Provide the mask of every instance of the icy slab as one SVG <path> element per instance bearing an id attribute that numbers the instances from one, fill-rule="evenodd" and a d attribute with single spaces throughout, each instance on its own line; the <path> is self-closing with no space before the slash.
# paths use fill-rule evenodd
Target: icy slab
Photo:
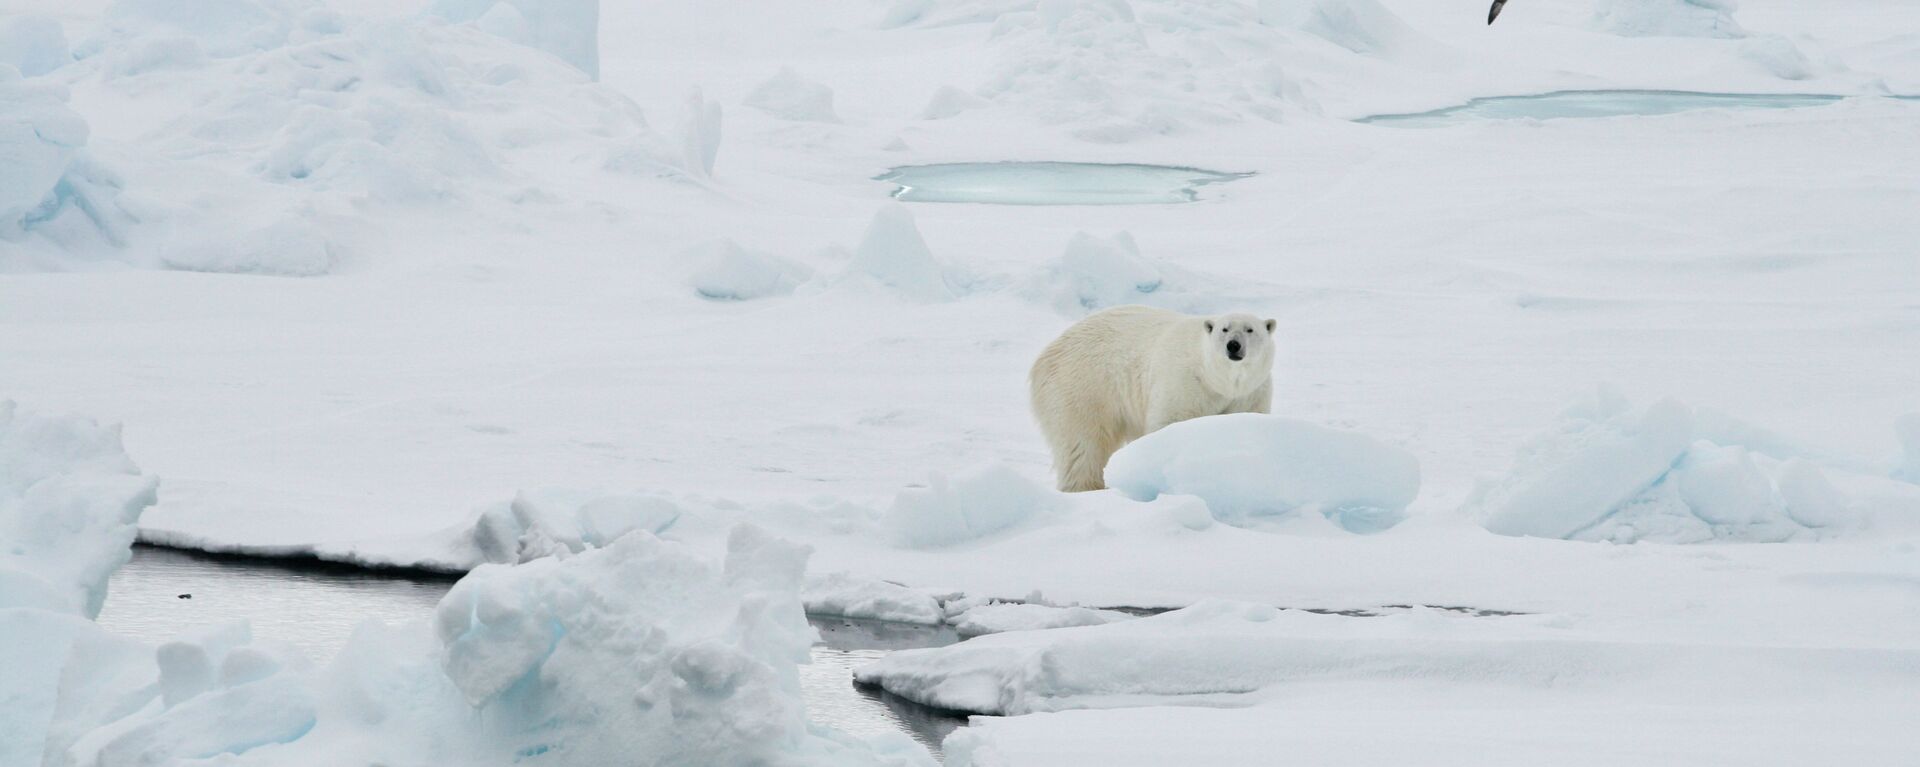
<path id="1" fill-rule="evenodd" d="M 1804 705 L 1804 696 L 1843 688 L 1866 699 L 1891 699 L 1920 678 L 1920 651 L 1908 649 L 1735 646 L 1599 640 L 1570 633 L 1526 616 L 1488 619 L 1429 610 L 1366 618 L 1316 614 L 1239 601 L 1209 600 L 1160 615 L 1097 626 L 996 634 L 938 648 L 900 651 L 855 671 L 855 679 L 923 704 L 961 711 L 1008 716 L 1069 709 L 1164 705 L 1246 705 L 1262 693 L 1354 682 L 1380 689 L 1432 689 L 1436 685 L 1497 695 L 1526 691 L 1579 690 L 1560 701 L 1613 692 L 1642 699 L 1724 706 L 1767 696 Z"/>
<path id="2" fill-rule="evenodd" d="M 1030 631 L 1098 625 L 1131 619 L 1136 616 L 1125 612 L 1074 606 L 1065 607 L 1027 603 L 989 603 L 971 607 L 949 619 L 957 633 L 963 637 L 971 637 L 1015 631 Z"/>
<path id="3" fill-rule="evenodd" d="M 898 167 L 876 178 L 899 185 L 892 196 L 905 202 L 952 202 L 1021 205 L 1098 205 L 1187 203 L 1199 199 L 1199 188 L 1247 177 L 1251 173 L 1229 173 L 1174 166 L 1064 162 L 991 162 L 934 164 Z"/>
<path id="4" fill-rule="evenodd" d="M 808 578 L 802 592 L 802 599 L 808 614 L 937 626 L 946 619 L 939 601 L 932 596 L 896 583 L 855 576 L 844 572 L 837 572 Z"/>
<path id="5" fill-rule="evenodd" d="M 1312 509 L 1351 532 L 1373 532 L 1397 523 L 1421 486 L 1418 460 L 1409 453 L 1366 436 L 1293 419 L 1255 413 L 1242 413 L 1198 418 L 1173 424 L 1125 446 L 1111 458 L 1104 475 L 1109 486 L 1135 500 L 1151 500 L 1163 494 L 1189 494 L 1203 498 L 1215 517 L 1236 522 Z"/>
<path id="6" fill-rule="evenodd" d="M 1436 127 L 1484 120 L 1594 118 L 1628 116 L 1656 116 L 1703 109 L 1783 109 L 1819 106 L 1842 101 L 1844 96 L 1821 94 L 1740 94 L 1650 90 L 1570 90 L 1531 95 L 1478 98 L 1458 106 L 1418 113 L 1377 115 L 1363 118 L 1357 122 L 1404 127 Z"/>

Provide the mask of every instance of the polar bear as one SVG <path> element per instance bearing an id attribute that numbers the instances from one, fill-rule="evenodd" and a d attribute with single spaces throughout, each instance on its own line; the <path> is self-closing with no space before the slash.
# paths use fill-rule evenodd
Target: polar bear
<path id="1" fill-rule="evenodd" d="M 1124 444 L 1172 423 L 1201 416 L 1245 412 L 1269 413 L 1271 406 L 1274 320 L 1244 314 L 1198 317 L 1145 306 L 1121 306 L 1098 312 L 1072 325 L 1042 351 L 1029 376 L 1033 413 L 1051 448 L 1060 490 L 1070 492 L 1103 489 L 1106 461 Z"/>

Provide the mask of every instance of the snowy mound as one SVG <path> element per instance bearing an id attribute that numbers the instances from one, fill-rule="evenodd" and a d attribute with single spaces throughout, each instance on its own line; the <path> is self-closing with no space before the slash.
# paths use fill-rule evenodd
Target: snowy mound
<path id="1" fill-rule="evenodd" d="M 1202 497 L 1213 514 L 1224 521 L 1242 522 L 1298 512 L 1317 512 L 1350 531 L 1371 532 L 1396 524 L 1420 490 L 1419 462 L 1411 454 L 1363 435 L 1276 416 L 1248 413 L 1203 417 L 1173 424 L 1123 447 L 1109 461 L 1105 474 L 1107 485 L 1136 500 L 1151 500 L 1163 494 L 1187 494 Z"/>
<path id="2" fill-rule="evenodd" d="M 750 250 L 727 238 L 695 246 L 681 255 L 688 267 L 686 282 L 701 297 L 716 300 L 742 301 L 791 294 L 800 285 L 812 278 L 813 270 L 804 264 L 760 251 Z"/>
<path id="3" fill-rule="evenodd" d="M 47 417 L 19 411 L 12 401 L 0 401 L 0 543 L 0 608 L 34 608 L 89 617 L 97 615 L 106 595 L 107 578 L 128 559 L 140 513 L 155 502 L 157 480 L 140 474 L 121 447 L 119 430 L 77 416 Z"/>
<path id="4" fill-rule="evenodd" d="M 951 300 L 964 294 L 966 279 L 955 270 L 935 258 L 918 229 L 912 214 L 903 205 L 891 203 L 876 212 L 840 279 L 876 283 L 908 299 L 924 302 Z"/>
<path id="5" fill-rule="evenodd" d="M 783 67 L 776 75 L 756 86 L 743 101 L 745 105 L 781 119 L 791 121 L 836 123 L 840 121 L 834 110 L 832 90 L 825 85 L 802 78 L 791 68 Z"/>
<path id="6" fill-rule="evenodd" d="M 1851 499 L 1837 488 L 1821 468 L 1805 458 L 1768 455 L 1782 452 L 1764 433 L 1715 427 L 1720 417 L 1668 400 L 1638 410 L 1618 394 L 1604 390 L 1564 411 L 1559 422 L 1520 447 L 1513 469 L 1499 480 L 1481 487 L 1467 506 L 1491 531 L 1502 534 L 1586 540 L 1688 542 L 1715 540 L 1756 541 L 1813 540 L 1844 532 L 1867 521 Z M 1746 437 L 1756 439 L 1755 448 L 1738 442 Z"/>
<path id="7" fill-rule="evenodd" d="M 1733 0 L 1599 0 L 1592 22 L 1600 30 L 1624 36 L 1667 36 L 1721 38 L 1743 38 L 1748 34 L 1735 20 L 1733 14 L 1737 7 Z"/>

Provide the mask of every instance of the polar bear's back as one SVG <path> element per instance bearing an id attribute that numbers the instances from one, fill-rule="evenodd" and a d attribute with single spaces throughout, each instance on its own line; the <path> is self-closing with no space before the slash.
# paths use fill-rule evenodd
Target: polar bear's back
<path id="1" fill-rule="evenodd" d="M 1079 419 L 1091 419 L 1108 423 L 1123 422 L 1134 436 L 1143 431 L 1150 358 L 1162 352 L 1168 332 L 1194 319 L 1175 312 L 1144 306 L 1123 306 L 1100 311 L 1071 326 L 1046 347 L 1035 363 L 1030 378 L 1035 413 L 1040 415 L 1073 413 Z"/>

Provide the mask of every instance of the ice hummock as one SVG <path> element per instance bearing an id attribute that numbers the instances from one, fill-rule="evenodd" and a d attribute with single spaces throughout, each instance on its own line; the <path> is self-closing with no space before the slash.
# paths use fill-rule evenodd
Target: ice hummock
<path id="1" fill-rule="evenodd" d="M 1105 475 L 1108 486 L 1133 499 L 1146 501 L 1168 493 L 1200 496 L 1215 516 L 1225 521 L 1243 523 L 1302 512 L 1319 514 L 1352 532 L 1374 532 L 1399 522 L 1420 488 L 1419 462 L 1412 454 L 1357 433 L 1329 428 L 1295 419 L 1256 413 L 1243 413 L 1203 417 L 1175 423 L 1128 444 L 1110 458 Z"/>
<path id="2" fill-rule="evenodd" d="M 1797 455 L 1751 429 L 1727 429 L 1725 417 L 1668 399 L 1638 408 L 1616 391 L 1605 387 L 1565 409 L 1557 422 L 1520 446 L 1510 472 L 1480 487 L 1466 506 L 1490 530 L 1499 534 L 1623 542 L 1646 541 L 1685 543 L 1717 540 L 1764 542 L 1823 539 L 1852 532 L 1875 522 L 1860 503 L 1838 487 L 1815 457 Z"/>

